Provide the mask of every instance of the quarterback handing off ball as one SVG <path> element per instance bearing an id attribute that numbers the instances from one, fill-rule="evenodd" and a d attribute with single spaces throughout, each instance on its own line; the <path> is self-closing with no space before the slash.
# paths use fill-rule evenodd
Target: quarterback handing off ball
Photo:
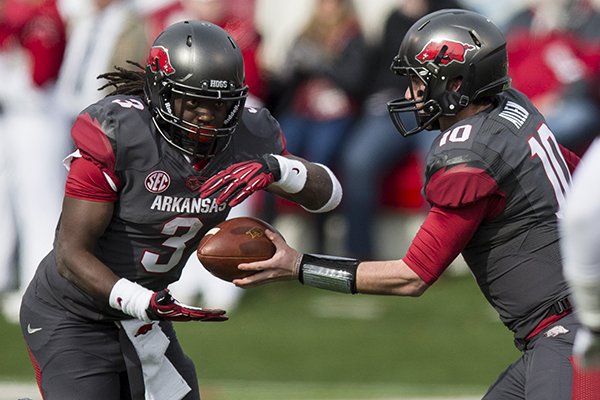
<path id="1" fill-rule="evenodd" d="M 242 278 L 255 272 L 242 271 L 237 268 L 238 264 L 265 260 L 271 258 L 275 252 L 275 246 L 265 235 L 265 229 L 276 231 L 271 225 L 259 219 L 251 217 L 239 217 L 226 220 L 207 232 L 199 244 L 197 251 L 197 256 L 203 267 L 213 275 L 223 280 L 230 282 L 235 279 Z"/>

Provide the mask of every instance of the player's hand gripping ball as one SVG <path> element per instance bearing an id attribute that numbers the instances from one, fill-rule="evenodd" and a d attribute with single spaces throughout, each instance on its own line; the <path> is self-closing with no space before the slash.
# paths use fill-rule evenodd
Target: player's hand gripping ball
<path id="1" fill-rule="evenodd" d="M 207 232 L 200 242 L 197 251 L 197 257 L 204 267 L 213 275 L 223 280 L 231 282 L 235 279 L 242 278 L 254 273 L 254 271 L 242 271 L 237 268 L 238 264 L 265 260 L 271 258 L 275 252 L 275 246 L 265 235 L 265 228 L 275 232 L 277 230 L 260 219 L 249 217 L 240 217 L 227 220 Z"/>

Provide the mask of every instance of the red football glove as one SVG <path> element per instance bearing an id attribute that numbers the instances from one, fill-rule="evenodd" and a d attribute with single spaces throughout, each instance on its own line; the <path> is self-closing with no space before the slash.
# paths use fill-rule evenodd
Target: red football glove
<path id="1" fill-rule="evenodd" d="M 200 197 L 205 198 L 210 196 L 217 191 L 222 190 L 216 200 L 217 204 L 221 204 L 225 202 L 232 207 L 239 204 L 251 194 L 268 186 L 272 183 L 277 181 L 281 178 L 281 174 L 278 160 L 271 155 L 265 155 L 258 159 L 236 163 L 219 172 L 207 180 L 200 189 Z"/>
<path id="2" fill-rule="evenodd" d="M 191 321 L 224 321 L 228 320 L 225 310 L 215 309 L 206 309 L 189 306 L 180 303 L 171 296 L 168 289 L 153 293 L 149 306 L 146 312 L 151 320 Z"/>

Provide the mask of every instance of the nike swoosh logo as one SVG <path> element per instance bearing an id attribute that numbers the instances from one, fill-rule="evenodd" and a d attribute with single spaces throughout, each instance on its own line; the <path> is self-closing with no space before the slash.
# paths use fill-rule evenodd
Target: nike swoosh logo
<path id="1" fill-rule="evenodd" d="M 44 328 L 32 328 L 29 323 L 27 327 L 27 331 L 29 334 L 33 334 L 37 332 L 42 330 Z"/>
<path id="2" fill-rule="evenodd" d="M 297 175 L 300 174 L 300 170 L 297 168 L 292 168 L 292 171 L 296 173 Z"/>

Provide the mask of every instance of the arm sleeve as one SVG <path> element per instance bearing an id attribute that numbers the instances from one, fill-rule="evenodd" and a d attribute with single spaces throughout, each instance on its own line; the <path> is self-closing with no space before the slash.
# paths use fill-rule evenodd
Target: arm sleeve
<path id="1" fill-rule="evenodd" d="M 433 206 L 410 246 L 406 255 L 403 260 L 421 279 L 429 285 L 433 284 L 469 242 L 483 220 L 495 214 L 503 198 L 495 196 L 490 196 L 458 208 Z"/>

